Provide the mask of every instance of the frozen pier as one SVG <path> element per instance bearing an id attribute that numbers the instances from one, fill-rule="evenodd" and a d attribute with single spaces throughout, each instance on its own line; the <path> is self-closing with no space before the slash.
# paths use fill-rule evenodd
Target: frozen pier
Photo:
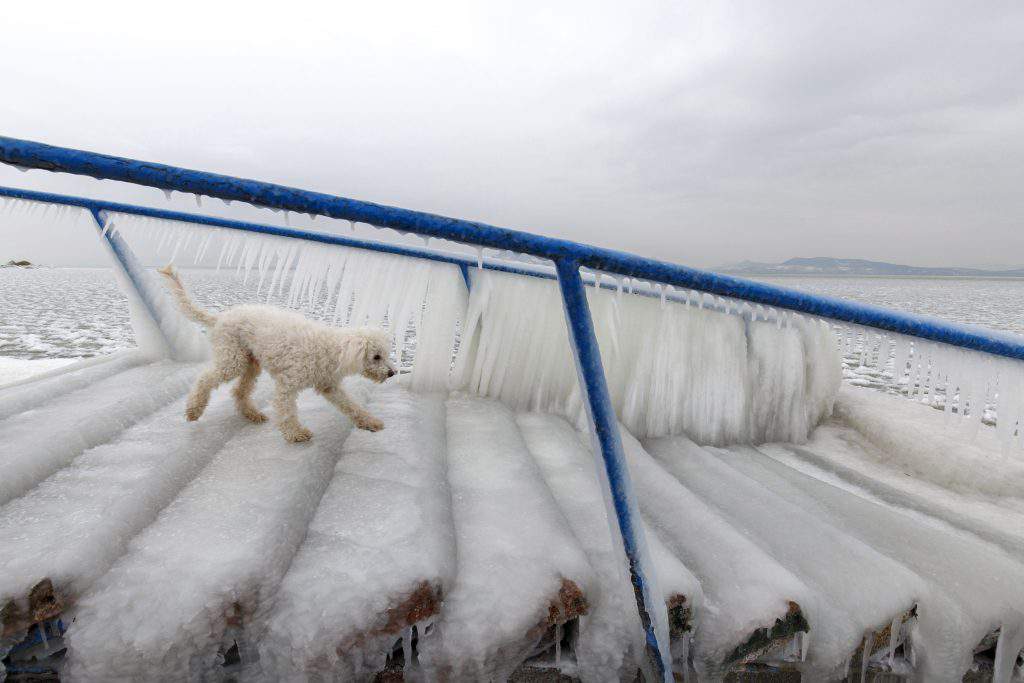
<path id="1" fill-rule="evenodd" d="M 177 392 L 158 393 L 152 411 L 90 417 L 110 437 L 69 457 L 67 463 L 0 508 L 4 641 L 12 677 L 32 664 L 52 667 L 69 680 L 197 679 L 236 672 L 273 681 L 319 675 L 343 680 L 412 671 L 434 680 L 493 680 L 551 668 L 581 680 L 626 680 L 637 667 L 639 627 L 615 548 L 588 439 L 561 416 L 512 410 L 494 399 L 355 383 L 388 427 L 380 433 L 360 432 L 312 392 L 299 406 L 316 437 L 309 444 L 287 445 L 270 425 L 251 425 L 234 413 L 227 390 L 220 391 L 201 421 L 187 424 Z M 804 445 L 703 447 L 682 436 L 637 440 L 624 431 L 628 460 L 640 501 L 663 600 L 675 617 L 672 646 L 676 670 L 711 676 L 738 669 L 801 670 L 813 680 L 839 679 L 862 665 L 873 671 L 917 672 L 931 680 L 955 680 L 1006 650 L 1024 603 L 1024 557 L 1007 527 L 1022 514 L 973 495 L 918 486 L 904 505 L 893 494 L 900 473 L 886 469 L 865 435 L 837 418 L 818 428 Z M 76 388 L 82 406 L 97 405 L 118 386 L 128 394 L 142 373 L 186 381 L 197 371 L 194 365 L 167 363 L 122 369 Z M 0 424 L 43 434 L 50 416 L 44 409 L 10 416 Z M 7 401 L 45 386 L 31 384 L 3 390 Z M 965 519 L 954 525 L 943 518 L 962 508 Z M 61 647 L 43 649 L 39 629 Z M 41 439 L 34 448 L 52 454 L 52 445 Z M 886 401 L 882 394 L 852 399 Z"/>
<path id="2" fill-rule="evenodd" d="M 1024 626 L 1024 342 L 1015 337 L 736 279 L 572 242 L 290 188 L 0 137 L 0 162 L 133 183 L 399 231 L 385 239 L 355 239 L 350 231 L 319 232 L 0 187 L 0 217 L 58 209 L 52 219 L 99 236 L 127 297 L 138 348 L 0 390 L 0 679 L 90 681 L 372 681 L 717 681 L 744 674 L 759 680 L 862 681 L 875 674 L 929 681 L 1020 680 Z M 394 336 L 399 375 L 380 386 L 350 377 L 347 389 L 386 425 L 379 433 L 362 432 L 313 391 L 299 397 L 300 418 L 315 433 L 311 443 L 288 444 L 271 424 L 254 425 L 237 414 L 228 386 L 219 388 L 199 422 L 184 421 L 184 396 L 208 354 L 204 334 L 181 316 L 146 262 L 186 261 L 229 269 L 264 298 L 332 325 L 382 325 Z M 841 385 L 841 354 L 889 381 L 901 397 Z M 272 380 L 262 378 L 252 400 L 267 410 Z"/>

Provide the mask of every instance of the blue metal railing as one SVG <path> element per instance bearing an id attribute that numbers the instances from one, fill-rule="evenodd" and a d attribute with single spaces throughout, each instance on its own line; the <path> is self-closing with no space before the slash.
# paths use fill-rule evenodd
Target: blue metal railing
<path id="1" fill-rule="evenodd" d="M 1024 361 L 1024 341 L 1020 337 L 735 278 L 602 248 L 497 227 L 250 180 L 0 137 L 0 161 L 24 167 L 71 173 L 244 202 L 258 206 L 365 223 L 461 243 L 523 253 L 552 261 L 556 270 L 486 261 L 481 267 L 523 275 L 555 278 L 559 281 L 580 382 L 595 441 L 602 459 L 645 634 L 651 671 L 663 680 L 671 680 L 664 607 L 653 595 L 648 579 L 651 568 L 637 507 L 584 290 L 581 267 L 742 300 L 869 327 Z M 352 239 L 334 235 L 37 192 L 0 188 L 1 196 L 85 207 L 96 215 L 101 211 L 124 213 L 347 246 L 453 263 L 464 270 L 478 264 L 472 258 L 431 250 Z"/>

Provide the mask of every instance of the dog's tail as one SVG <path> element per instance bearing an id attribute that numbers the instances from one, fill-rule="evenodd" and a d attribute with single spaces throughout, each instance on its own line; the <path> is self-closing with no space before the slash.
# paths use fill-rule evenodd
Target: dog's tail
<path id="1" fill-rule="evenodd" d="M 190 319 L 207 327 L 212 327 L 216 322 L 216 317 L 207 311 L 198 307 L 190 298 L 173 266 L 169 264 L 157 271 L 169 280 L 171 290 L 176 299 L 181 312 Z"/>

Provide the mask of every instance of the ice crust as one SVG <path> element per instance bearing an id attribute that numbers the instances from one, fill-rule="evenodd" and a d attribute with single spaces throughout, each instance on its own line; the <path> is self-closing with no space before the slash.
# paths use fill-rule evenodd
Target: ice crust
<path id="1" fill-rule="evenodd" d="M 516 416 L 522 435 L 546 482 L 594 570 L 595 584 L 589 597 L 590 611 L 581 620 L 579 636 L 576 646 L 577 673 L 584 682 L 599 681 L 615 682 L 636 673 L 643 655 L 643 632 L 636 614 L 636 605 L 617 528 L 608 518 L 594 456 L 577 431 L 561 417 L 543 413 L 522 413 Z M 647 529 L 646 534 L 662 598 L 666 600 L 682 595 L 697 619 L 703 605 L 703 592 L 695 576 L 664 547 L 652 530 Z"/>
<path id="2" fill-rule="evenodd" d="M 21 497 L 0 508 L 0 546 L 6 553 L 0 578 L 0 605 L 11 599 L 24 600 L 33 584 L 50 577 L 57 592 L 66 600 L 73 601 L 120 557 L 131 538 L 154 519 L 162 508 L 205 466 L 216 452 L 247 423 L 237 414 L 228 391 L 217 392 L 202 420 L 194 424 L 183 421 L 184 400 L 178 400 L 127 430 L 112 441 L 92 448 Z M 263 402 L 265 391 L 259 392 L 256 400 Z"/>
<path id="3" fill-rule="evenodd" d="M 919 677 L 929 681 L 960 681 L 972 662 L 973 650 L 981 639 L 999 627 L 1014 631 L 1021 626 L 1024 601 L 1024 565 L 1000 548 L 935 519 L 875 502 L 809 476 L 780 463 L 759 450 L 748 446 L 735 446 L 719 454 L 722 462 L 749 475 L 809 513 L 827 520 L 844 534 L 857 538 L 903 565 L 926 581 L 918 597 L 918 617 L 911 636 Z M 851 567 L 850 574 L 861 571 L 861 567 Z"/>
<path id="4" fill-rule="evenodd" d="M 990 496 L 1019 497 L 1024 493 L 1024 459 L 1006 456 L 1001 447 L 998 430 L 948 416 L 927 406 L 904 400 L 897 396 L 878 395 L 857 387 L 844 387 L 839 393 L 835 408 L 836 418 L 853 427 L 879 450 L 867 452 L 876 454 L 891 466 L 897 467 L 917 478 L 960 492 L 976 492 Z"/>
<path id="5" fill-rule="evenodd" d="M 699 579 L 704 595 L 704 608 L 701 612 L 700 625 L 694 635 L 694 663 L 700 673 L 711 676 L 724 673 L 722 666 L 728 656 L 757 629 L 774 624 L 775 620 L 786 615 L 790 600 L 802 605 L 815 594 L 801 579 L 736 529 L 717 511 L 686 488 L 649 455 L 632 435 L 623 431 L 623 444 L 634 485 L 644 516 L 668 549 L 686 565 Z"/>
<path id="6" fill-rule="evenodd" d="M 86 387 L 93 383 L 129 369 L 146 361 L 145 357 L 133 350 L 128 350 L 108 356 L 93 358 L 43 374 L 18 383 L 0 388 L 0 420 L 4 420 L 12 416 L 35 408 L 54 398 Z"/>
<path id="7" fill-rule="evenodd" d="M 830 525 L 827 519 L 809 513 L 752 479 L 727 466 L 711 453 L 683 437 L 669 437 L 646 442 L 647 450 L 684 485 L 717 510 L 735 528 L 806 582 L 814 593 L 800 604 L 812 632 L 807 657 L 807 673 L 813 677 L 841 677 L 865 633 L 879 631 L 912 608 L 923 589 L 923 580 L 901 565 Z"/>
<path id="8" fill-rule="evenodd" d="M 429 675 L 443 675 L 452 680 L 479 680 L 506 677 L 528 652 L 534 643 L 524 642 L 528 634 L 547 618 L 549 606 L 557 598 L 563 578 L 574 581 L 587 597 L 593 585 L 591 567 L 525 445 L 512 412 L 499 402 L 456 394 L 447 401 L 448 469 L 457 553 L 456 579 L 445 599 L 442 616 L 433 635 L 421 642 L 420 659 Z"/>
<path id="9" fill-rule="evenodd" d="M 299 412 L 316 437 L 309 443 L 284 448 L 278 431 L 266 425 L 246 425 L 180 495 L 129 545 L 126 554 L 82 597 L 73 627 L 68 631 L 69 651 L 65 672 L 70 680 L 109 680 L 113 679 L 180 680 L 212 675 L 220 668 L 216 651 L 227 631 L 227 619 L 238 615 L 247 624 L 269 601 L 305 533 L 352 424 L 318 396 L 308 394 L 299 400 Z"/>
<path id="10" fill-rule="evenodd" d="M 389 610 L 397 608 L 425 583 L 440 596 L 449 589 L 454 575 L 455 552 L 446 468 L 445 408 L 443 395 L 417 395 L 396 386 L 385 386 L 378 391 L 369 409 L 386 424 L 384 432 L 355 431 L 347 438 L 333 477 L 310 524 L 307 535 L 282 582 L 260 647 L 262 672 L 274 680 L 292 680 L 307 672 L 345 679 L 380 668 L 401 633 L 385 631 Z M 417 624 L 419 638 L 423 638 L 427 623 Z M 406 633 L 413 624 L 399 624 Z"/>
<path id="11" fill-rule="evenodd" d="M 587 288 L 613 403 L 621 420 L 632 433 L 641 437 L 685 433 L 700 442 L 713 444 L 783 440 L 803 441 L 816 423 L 831 411 L 831 401 L 841 379 L 838 351 L 829 328 L 823 322 L 787 316 L 787 323 L 763 321 L 747 309 L 719 306 L 733 314 L 637 295 Z M 581 424 L 583 411 L 557 283 L 484 271 L 475 271 L 455 377 L 456 386 L 504 401 L 516 409 L 564 413 Z"/>
<path id="12" fill-rule="evenodd" d="M 66 465 L 85 450 L 108 441 L 142 418 L 184 394 L 196 370 L 195 366 L 161 362 L 127 370 L 77 390 L 66 393 L 56 393 L 52 400 L 34 409 L 14 415 L 0 422 L 0 432 L 4 439 L 3 475 L 0 479 L 0 505 L 23 494 L 39 482 Z M 56 391 L 59 382 L 47 385 Z M 17 390 L 16 396 L 29 388 Z"/>

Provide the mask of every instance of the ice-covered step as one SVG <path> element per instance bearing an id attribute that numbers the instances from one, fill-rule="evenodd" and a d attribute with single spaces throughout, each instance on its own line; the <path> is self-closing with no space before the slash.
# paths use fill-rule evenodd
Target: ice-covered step
<path id="1" fill-rule="evenodd" d="M 642 629 L 636 613 L 635 600 L 617 530 L 612 532 L 595 459 L 585 438 L 562 417 L 543 413 L 521 413 L 516 417 L 523 437 L 557 503 L 583 549 L 594 571 L 597 590 L 592 591 L 588 614 L 581 619 L 575 649 L 577 667 L 581 678 L 587 681 L 616 681 L 635 674 L 640 664 L 637 657 L 644 657 Z M 664 545 L 652 529 L 648 529 L 646 534 L 661 594 L 669 609 L 673 650 L 685 659 L 688 638 L 695 612 L 703 600 L 703 594 L 696 578 Z"/>
<path id="2" fill-rule="evenodd" d="M 228 391 L 217 392 L 202 420 L 192 423 L 184 420 L 184 399 L 179 399 L 136 424 L 108 443 L 93 447 L 24 495 L 0 507 L 0 546 L 4 552 L 3 570 L 0 574 L 0 607 L 13 600 L 15 607 L 4 624 L 4 629 L 21 629 L 34 622 L 28 596 L 41 581 L 50 581 L 54 601 L 62 608 L 70 604 L 118 558 L 131 538 L 155 518 L 161 509 L 205 466 L 216 452 L 248 422 L 238 415 Z"/>
<path id="3" fill-rule="evenodd" d="M 585 612 L 593 571 L 527 448 L 511 410 L 496 401 L 455 394 L 447 403 L 448 482 L 451 490 L 457 561 L 455 581 L 445 597 L 442 614 L 432 633 L 420 640 L 420 662 L 431 675 L 453 680 L 503 679 L 531 654 L 546 635 Z"/>
<path id="4" fill-rule="evenodd" d="M 281 681 L 307 672 L 348 679 L 358 674 L 382 669 L 397 640 L 401 640 L 404 666 L 412 664 L 413 626 L 419 638 L 436 617 L 454 573 L 455 552 L 446 468 L 446 423 L 444 395 L 418 395 L 396 386 L 386 385 L 377 391 L 368 410 L 386 424 L 382 432 L 354 431 L 346 441 L 332 479 L 309 526 L 308 532 L 281 584 L 260 649 L 262 670 Z"/>
<path id="5" fill-rule="evenodd" d="M 721 462 L 719 458 L 682 435 L 644 441 L 646 449 L 687 488 L 715 509 L 737 529 L 803 580 L 813 591 L 812 596 L 799 603 L 810 625 L 810 636 L 803 671 L 816 679 L 841 676 L 868 633 L 881 632 L 913 610 L 917 597 L 924 589 L 924 581 L 905 567 L 829 523 L 828 519 L 810 513 L 751 478 Z"/>
<path id="6" fill-rule="evenodd" d="M 809 599 L 815 594 L 802 580 L 730 524 L 720 513 L 683 486 L 653 458 L 627 430 L 621 429 L 623 445 L 634 486 L 644 516 L 670 551 L 684 563 L 699 579 L 704 595 L 704 604 L 694 636 L 693 660 L 699 671 L 707 675 L 722 673 L 733 665 L 754 659 L 765 651 L 791 640 L 799 632 L 807 630 L 807 623 L 800 610 L 801 601 Z"/>
<path id="7" fill-rule="evenodd" d="M 0 387 L 0 420 L 36 407 L 56 397 L 76 391 L 93 383 L 145 362 L 145 356 L 134 350 L 128 350 L 106 357 L 93 358 L 75 364 L 74 368 L 68 367 L 60 368 L 51 375 L 33 378 L 16 384 Z"/>
<path id="8" fill-rule="evenodd" d="M 351 428 L 351 422 L 312 391 L 299 400 L 299 414 L 315 436 L 305 444 L 288 444 L 270 424 L 246 426 L 218 452 L 210 464 L 162 511 L 154 522 L 131 541 L 125 554 L 82 598 L 70 633 L 67 672 L 84 680 L 181 680 L 199 678 L 217 670 L 223 660 L 219 652 L 236 644 L 244 662 L 252 655 L 252 643 L 238 632 L 268 603 L 304 535 Z"/>
<path id="9" fill-rule="evenodd" d="M 819 478 L 898 507 L 914 510 L 940 519 L 952 525 L 995 543 L 1024 558 L 1024 499 L 983 494 L 970 488 L 948 488 L 924 479 L 909 476 L 893 463 L 889 453 L 879 449 L 859 432 L 843 425 L 825 425 L 816 430 L 809 442 L 798 446 L 790 444 L 771 444 L 762 447 L 762 451 L 791 466 Z M 944 458 L 956 458 L 956 451 L 940 455 Z"/>
<path id="10" fill-rule="evenodd" d="M 13 415 L 0 423 L 0 434 L 3 440 L 3 452 L 0 459 L 3 475 L 0 479 L 0 505 L 23 494 L 36 484 L 66 465 L 88 448 L 107 442 L 137 421 L 185 393 L 198 367 L 166 361 L 129 369 L 74 391 L 56 396 L 37 408 Z"/>
<path id="11" fill-rule="evenodd" d="M 911 634 L 911 656 L 923 681 L 959 681 L 971 665 L 977 644 L 998 628 L 1003 633 L 1015 634 L 1024 622 L 1024 564 L 1003 549 L 934 518 L 912 511 L 900 510 L 860 496 L 792 468 L 770 457 L 771 453 L 750 447 L 733 447 L 720 453 L 722 462 L 757 479 L 783 497 L 891 557 L 925 579 L 924 591 L 918 596 L 917 620 Z"/>

